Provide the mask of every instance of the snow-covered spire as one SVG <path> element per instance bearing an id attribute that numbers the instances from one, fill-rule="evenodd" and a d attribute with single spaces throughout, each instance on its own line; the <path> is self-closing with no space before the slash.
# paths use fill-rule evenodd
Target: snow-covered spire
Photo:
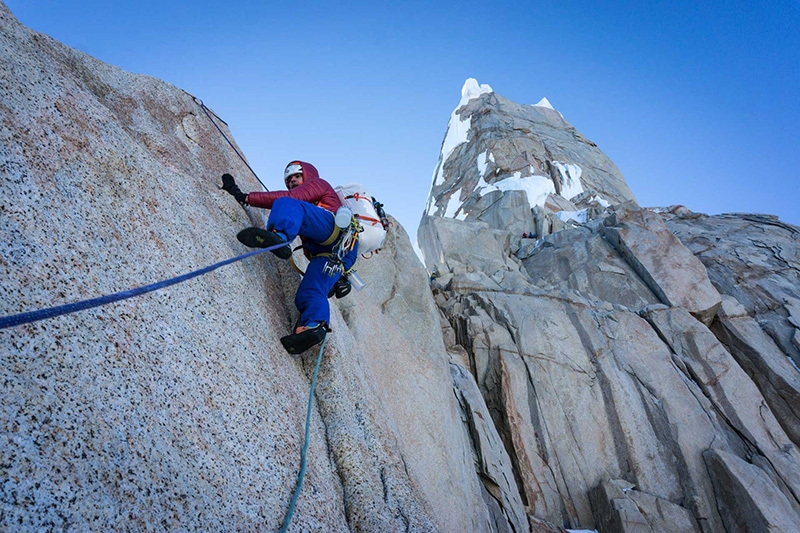
<path id="1" fill-rule="evenodd" d="M 483 94 L 493 93 L 492 88 L 487 84 L 479 84 L 475 78 L 468 78 L 461 89 L 462 97 L 458 107 L 462 106 L 469 102 L 470 100 L 478 97 Z"/>
<path id="2" fill-rule="evenodd" d="M 433 184 L 434 186 L 442 184 L 444 180 L 443 171 L 444 163 L 452 153 L 458 145 L 468 141 L 468 134 L 471 124 L 471 118 L 468 116 L 463 118 L 456 112 L 471 100 L 478 97 L 483 94 L 493 93 L 492 88 L 487 84 L 480 85 L 475 78 L 468 78 L 465 82 L 461 90 L 462 96 L 461 100 L 451 114 L 447 130 L 436 169 L 434 171 Z M 432 196 L 429 195 L 428 203 L 429 209 L 432 205 Z"/>

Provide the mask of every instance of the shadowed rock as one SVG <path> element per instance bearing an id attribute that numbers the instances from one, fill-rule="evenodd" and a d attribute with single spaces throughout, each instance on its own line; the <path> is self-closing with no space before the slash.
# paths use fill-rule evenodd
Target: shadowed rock
<path id="1" fill-rule="evenodd" d="M 592 490 L 590 496 L 593 508 L 598 521 L 598 530 L 602 532 L 655 532 L 678 531 L 688 533 L 695 532 L 699 533 L 699 529 L 691 513 L 686 509 L 661 498 L 635 490 L 633 485 L 622 480 L 611 480 L 600 484 Z"/>
<path id="2" fill-rule="evenodd" d="M 740 531 L 747 532 L 765 531 L 786 533 L 798 530 L 800 523 L 796 504 L 791 503 L 775 486 L 764 471 L 736 457 L 718 450 L 709 450 L 704 456 L 715 485 L 726 530 L 736 532 Z"/>
<path id="3" fill-rule="evenodd" d="M 778 420 L 788 435 L 796 445 L 800 442 L 800 374 L 787 356 L 778 347 L 772 339 L 758 324 L 754 319 L 747 315 L 744 307 L 731 297 L 725 295 L 718 319 L 712 326 L 712 330 L 735 358 L 738 363 L 756 384 Z"/>
<path id="4" fill-rule="evenodd" d="M 775 217 L 766 215 L 728 214 L 713 216 L 692 213 L 684 208 L 677 207 L 663 215 L 669 228 L 706 266 L 709 278 L 720 293 L 734 297 L 771 337 L 782 351 L 800 368 L 800 228 L 782 222 Z"/>
<path id="5" fill-rule="evenodd" d="M 628 204 L 603 221 L 604 236 L 626 260 L 659 299 L 666 305 L 683 307 L 707 325 L 711 323 L 721 303 L 721 298 L 710 282 L 704 266 L 692 254 L 669 230 L 658 215 Z"/>

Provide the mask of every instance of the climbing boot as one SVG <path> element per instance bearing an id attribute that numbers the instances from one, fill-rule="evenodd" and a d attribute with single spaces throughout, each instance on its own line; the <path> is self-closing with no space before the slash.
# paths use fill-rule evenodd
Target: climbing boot
<path id="1" fill-rule="evenodd" d="M 328 331 L 328 326 L 324 322 L 313 326 L 300 326 L 295 329 L 295 333 L 282 337 L 280 340 L 287 352 L 294 355 L 302 353 L 323 341 Z"/>
<path id="2" fill-rule="evenodd" d="M 255 227 L 251 227 L 240 231 L 237 235 L 237 239 L 243 244 L 252 248 L 265 248 L 284 243 L 284 246 L 271 250 L 272 253 L 283 259 L 288 259 L 292 254 L 291 248 L 285 237 L 273 231 L 269 231 Z"/>

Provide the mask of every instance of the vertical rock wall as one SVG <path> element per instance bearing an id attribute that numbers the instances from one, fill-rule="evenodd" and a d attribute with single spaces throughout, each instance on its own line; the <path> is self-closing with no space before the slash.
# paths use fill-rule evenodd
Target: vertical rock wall
<path id="1" fill-rule="evenodd" d="M 131 530 L 275 531 L 280 527 L 297 480 L 307 401 L 316 352 L 303 358 L 288 357 L 278 342 L 296 318 L 292 301 L 299 277 L 287 264 L 268 254 L 230 265 L 193 280 L 134 299 L 0 331 L 0 506 L 0 529 L 12 531 L 122 531 Z M 264 224 L 264 211 L 243 209 L 217 186 L 221 173 L 231 171 L 245 191 L 261 188 L 190 94 L 159 80 L 121 71 L 26 28 L 0 3 L 0 314 L 5 315 L 97 297 L 184 274 L 248 251 L 234 239 L 239 228 Z M 313 402 L 307 472 L 290 531 L 491 531 L 495 522 L 476 469 L 476 455 L 454 394 L 449 364 L 427 278 L 402 228 L 395 224 L 382 254 L 358 267 L 369 287 L 333 304 L 332 332 L 327 341 Z M 266 183 L 283 184 L 278 174 Z"/>
<path id="2" fill-rule="evenodd" d="M 580 214 L 564 199 L 535 206 L 518 198 L 531 195 L 525 181 L 517 180 L 511 190 L 496 190 L 460 205 L 459 211 L 431 210 L 422 219 L 419 235 L 436 300 L 448 320 L 450 349 L 461 350 L 507 451 L 527 514 L 566 527 L 598 528 L 601 532 L 634 531 L 791 531 L 800 527 L 800 453 L 798 449 L 796 408 L 798 396 L 797 342 L 798 229 L 765 216 L 704 217 L 679 208 L 660 212 L 642 209 L 625 194 L 615 195 L 604 209 L 585 208 Z M 481 126 L 511 108 L 501 96 L 480 94 L 459 107 L 461 120 L 473 125 L 466 140 L 441 163 L 441 180 L 432 187 L 430 205 L 449 206 L 448 191 L 461 187 L 466 176 L 485 175 L 485 161 L 470 156 L 484 149 L 487 137 L 498 145 L 531 146 L 559 137 L 563 153 L 580 154 L 584 140 L 564 121 L 549 120 L 547 129 Z M 603 171 L 579 174 L 582 189 L 598 192 L 596 177 L 616 175 L 612 165 Z M 553 111 L 515 107 L 520 116 L 512 125 Z M 543 208 L 561 221 L 540 232 Z M 517 223 L 532 216 L 538 223 L 532 236 Z"/>

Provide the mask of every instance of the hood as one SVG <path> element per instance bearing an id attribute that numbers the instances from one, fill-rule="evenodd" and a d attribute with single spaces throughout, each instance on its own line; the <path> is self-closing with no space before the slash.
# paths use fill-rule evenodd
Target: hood
<path id="1" fill-rule="evenodd" d="M 320 179 L 318 170 L 311 164 L 303 161 L 295 160 L 290 163 L 296 163 L 300 164 L 303 173 L 304 181 L 305 182 L 316 180 Z M 285 179 L 285 184 L 288 190 L 288 185 Z"/>

